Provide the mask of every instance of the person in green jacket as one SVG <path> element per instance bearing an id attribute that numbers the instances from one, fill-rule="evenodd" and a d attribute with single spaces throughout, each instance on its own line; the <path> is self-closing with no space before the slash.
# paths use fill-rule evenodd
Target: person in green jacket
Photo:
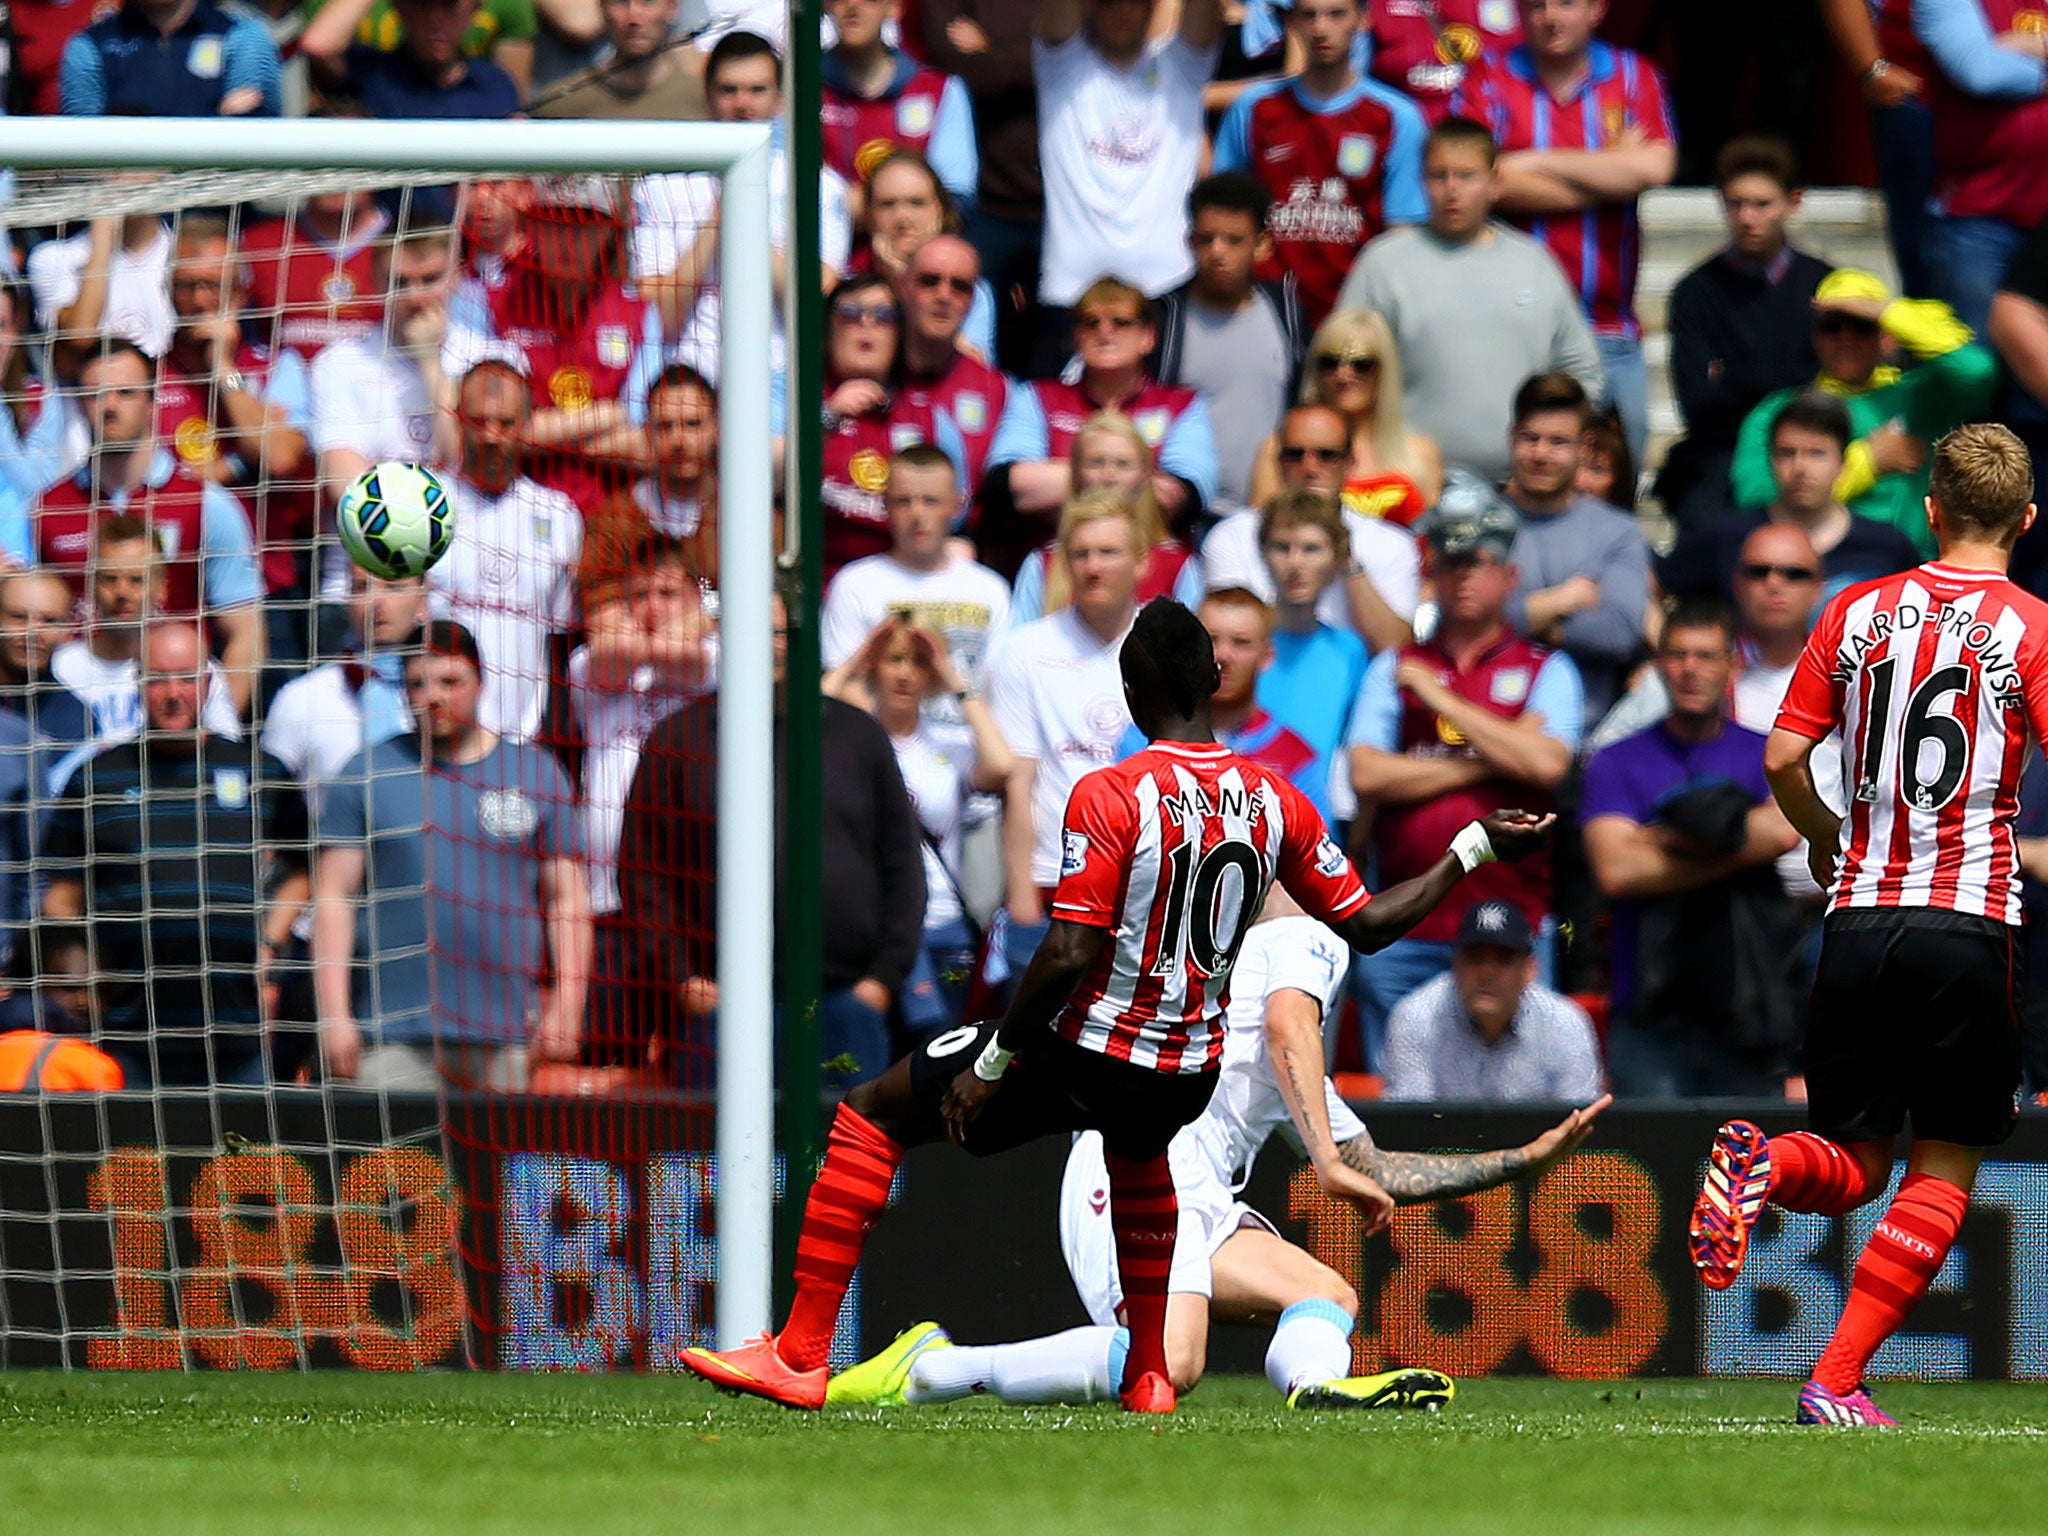
<path id="1" fill-rule="evenodd" d="M 1936 551 L 1922 504 L 1928 488 L 1928 446 L 1951 429 L 1974 419 L 1990 405 L 1997 382 L 1997 359 L 1944 302 L 1892 297 L 1881 277 L 1858 269 L 1838 268 L 1821 281 L 1813 299 L 1815 347 L 1822 365 L 1814 386 L 1844 399 L 1854 430 L 1834 497 L 1853 512 L 1899 528 L 1928 556 Z M 1786 388 L 1766 398 L 1743 420 L 1730 477 L 1737 507 L 1766 507 L 1776 495 L 1769 448 L 1771 422 L 1798 390 Z M 1883 362 L 1887 336 L 1918 360 L 1906 370 Z"/>

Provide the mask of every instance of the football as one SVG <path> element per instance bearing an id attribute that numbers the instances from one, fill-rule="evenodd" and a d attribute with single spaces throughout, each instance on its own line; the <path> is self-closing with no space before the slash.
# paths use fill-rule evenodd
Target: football
<path id="1" fill-rule="evenodd" d="M 345 491 L 336 511 L 337 531 L 342 544 L 356 564 L 378 577 L 397 579 L 423 576 L 447 551 L 454 533 L 454 509 L 446 484 L 433 470 L 418 464 L 391 461 L 375 465 L 356 479 Z"/>

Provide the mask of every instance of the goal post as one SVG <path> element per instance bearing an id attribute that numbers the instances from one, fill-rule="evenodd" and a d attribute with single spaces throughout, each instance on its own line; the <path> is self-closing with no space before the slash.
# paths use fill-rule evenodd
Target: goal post
<path id="1" fill-rule="evenodd" d="M 775 783 L 773 598 L 776 562 L 771 417 L 773 388 L 772 131 L 769 125 L 642 122 L 442 122 L 9 117 L 0 120 L 0 164 L 21 171 L 305 172 L 446 173 L 444 178 L 633 175 L 703 170 L 722 177 L 717 247 L 722 361 L 718 386 L 719 458 L 727 467 L 718 494 L 720 675 L 717 706 L 717 953 L 716 1226 L 716 1333 L 727 1347 L 770 1326 L 776 1169 L 774 1122 Z"/>

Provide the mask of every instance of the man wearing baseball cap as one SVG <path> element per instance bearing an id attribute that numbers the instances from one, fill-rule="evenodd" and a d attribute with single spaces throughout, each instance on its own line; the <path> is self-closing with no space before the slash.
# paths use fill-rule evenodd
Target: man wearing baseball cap
<path id="1" fill-rule="evenodd" d="M 1568 773 L 1581 731 L 1584 692 L 1571 658 L 1523 638 L 1507 622 L 1507 604 L 1517 580 L 1512 554 L 1520 525 L 1516 512 L 1490 486 L 1459 474 L 1420 525 L 1428 542 L 1441 613 L 1431 638 L 1376 655 L 1368 667 L 1353 717 L 1350 770 L 1359 801 L 1351 842 L 1360 855 L 1369 842 L 1384 882 L 1427 867 L 1431 845 L 1487 810 L 1518 805 L 1547 809 L 1549 795 Z M 1367 1063 L 1377 1065 L 1388 1017 L 1400 1000 L 1450 967 L 1453 935 L 1468 908 L 1490 899 L 1507 901 L 1547 940 L 1551 893 L 1548 855 L 1476 872 L 1411 934 L 1359 963 Z M 1543 975 L 1552 973 L 1548 943 L 1539 958 Z"/>
<path id="2" fill-rule="evenodd" d="M 1935 546 L 1924 510 L 1929 445 L 1950 429 L 1975 418 L 1990 405 L 1997 382 L 1997 360 L 1944 302 L 1895 297 L 1877 274 L 1839 267 L 1822 280 L 1813 299 L 1814 344 L 1822 365 L 1813 386 L 1844 399 L 1855 432 L 1834 492 L 1852 512 L 1896 526 L 1930 557 Z M 1766 398 L 1743 421 L 1730 477 L 1737 507 L 1766 507 L 1776 494 L 1771 461 L 1771 424 L 1798 390 L 1786 388 Z M 1902 349 L 1918 362 L 1905 372 L 1886 358 Z"/>
<path id="3" fill-rule="evenodd" d="M 1387 1038 L 1384 1098 L 1401 1100 L 1554 1101 L 1589 1102 L 1601 1093 L 1601 1059 L 1592 1021 L 1581 1007 L 1537 980 L 1533 948 L 1535 936 L 1520 906 L 1497 898 L 1468 908 L 1453 939 L 1451 969 L 1409 996 L 1395 1009 Z"/>

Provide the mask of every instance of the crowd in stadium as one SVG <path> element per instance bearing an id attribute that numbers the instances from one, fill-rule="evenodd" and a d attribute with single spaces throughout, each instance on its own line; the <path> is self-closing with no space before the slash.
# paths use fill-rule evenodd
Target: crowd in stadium
<path id="1" fill-rule="evenodd" d="M 1762 776 L 1763 743 L 1823 601 L 1933 553 L 1922 505 L 1930 445 L 1960 423 L 1996 418 L 2048 446 L 2048 13 L 2007 0 L 1790 0 L 1736 7 L 1515 0 L 824 0 L 823 401 L 792 402 L 777 321 L 775 426 L 823 410 L 825 1056 L 852 1081 L 995 999 L 1042 935 L 1071 785 L 1136 748 L 1115 657 L 1141 603 L 1169 594 L 1197 609 L 1217 648 L 1219 731 L 1307 792 L 1378 886 L 1415 872 L 1487 809 L 1558 810 L 1553 857 L 1483 868 L 1410 937 L 1356 964 L 1340 1060 L 1400 1099 L 1590 1099 L 1594 1094 L 1799 1096 L 1798 1019 L 1822 898 Z M 112 176 L 67 225 L 14 225 L 0 295 L 0 887 L 14 1023 L 102 1039 L 134 1084 L 328 1078 L 396 1088 L 537 1082 L 542 1062 L 707 1082 L 713 980 L 720 364 L 717 177 L 676 175 L 315 190 L 291 202 L 155 211 L 146 178 Z M 786 8 L 772 0 L 76 0 L 7 7 L 10 113 L 773 121 L 782 186 Z M 353 570 L 331 535 L 334 499 L 386 460 L 441 466 L 457 505 L 456 545 L 422 584 Z M 1636 313 L 1644 195 L 1681 177 L 1719 190 L 1728 242 L 1677 283 L 1665 321 L 1682 437 L 1653 445 L 1645 335 Z M 1802 163 L 1864 128 L 1815 116 L 1862 93 L 1898 282 L 1797 247 Z M 2047 901 L 2048 797 L 2027 795 L 2029 891 Z M 2021 541 L 2015 578 L 2048 592 L 2048 536 Z"/>

